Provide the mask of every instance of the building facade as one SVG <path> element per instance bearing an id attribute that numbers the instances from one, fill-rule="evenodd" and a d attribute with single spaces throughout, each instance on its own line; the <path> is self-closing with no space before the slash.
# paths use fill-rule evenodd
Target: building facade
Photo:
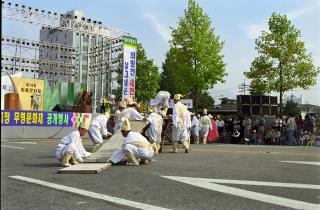
<path id="1" fill-rule="evenodd" d="M 61 44 L 61 49 L 57 48 L 53 49 L 49 47 L 40 47 L 39 54 L 39 60 L 41 60 L 39 67 L 41 73 L 39 75 L 40 78 L 47 78 L 52 88 L 58 81 L 80 83 L 82 87 L 86 87 L 88 91 L 92 92 L 93 110 L 97 107 L 102 96 L 107 97 L 112 94 L 116 85 L 115 72 L 119 71 L 122 64 L 120 60 L 122 48 L 120 41 L 116 39 L 129 33 L 120 30 L 104 28 L 101 23 L 90 19 L 85 19 L 84 12 L 73 10 L 64 14 L 64 19 L 60 23 L 60 28 L 42 28 L 40 31 L 40 41 L 48 43 Z M 54 66 L 40 64 L 51 61 L 59 62 Z M 63 28 L 70 28 L 70 24 L 78 30 L 69 30 L 63 30 Z M 81 28 L 86 29 L 81 31 Z"/>

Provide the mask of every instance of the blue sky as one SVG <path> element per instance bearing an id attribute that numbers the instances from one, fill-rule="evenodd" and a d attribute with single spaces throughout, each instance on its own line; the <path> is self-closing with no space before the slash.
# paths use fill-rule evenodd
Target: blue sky
<path id="1" fill-rule="evenodd" d="M 270 0 L 266 1 L 252 0 L 196 0 L 199 4 L 212 20 L 212 25 L 216 33 L 225 44 L 223 51 L 226 68 L 228 75 L 224 84 L 217 84 L 210 92 L 216 100 L 222 95 L 233 99 L 239 93 L 238 89 L 238 85 L 244 81 L 243 72 L 249 70 L 251 61 L 257 56 L 255 49 L 254 39 L 260 35 L 261 30 L 267 30 L 267 22 L 273 12 L 277 12 L 283 15 L 287 15 L 292 22 L 301 32 L 301 40 L 305 42 L 308 53 L 312 53 L 313 61 L 316 66 L 320 66 L 320 0 Z M 177 28 L 178 17 L 183 17 L 184 11 L 187 7 L 188 0 L 92 0 L 88 1 L 82 0 L 57 0 L 53 1 L 35 0 L 17 0 L 11 2 L 40 9 L 61 13 L 74 9 L 80 10 L 84 12 L 86 17 L 97 20 L 102 22 L 104 26 L 125 30 L 131 32 L 143 45 L 149 58 L 153 59 L 160 69 L 166 53 L 169 48 L 168 42 L 171 38 L 171 32 L 170 27 Z M 19 37 L 23 36 L 29 39 L 39 40 L 39 27 L 5 20 L 2 29 L 3 35 Z M 320 78 L 318 76 L 316 85 L 307 90 L 296 89 L 291 92 L 286 93 L 287 96 L 294 95 L 300 97 L 302 94 L 303 102 L 320 105 Z M 278 95 L 275 92 L 271 95 Z"/>

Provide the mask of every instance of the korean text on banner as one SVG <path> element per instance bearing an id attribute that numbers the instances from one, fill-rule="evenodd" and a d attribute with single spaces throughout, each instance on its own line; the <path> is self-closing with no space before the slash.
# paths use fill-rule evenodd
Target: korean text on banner
<path id="1" fill-rule="evenodd" d="M 126 102 L 130 98 L 135 98 L 135 83 L 136 67 L 137 47 L 137 41 L 135 38 L 129 37 L 123 37 L 123 45 L 124 49 L 123 56 L 123 77 L 122 100 Z"/>

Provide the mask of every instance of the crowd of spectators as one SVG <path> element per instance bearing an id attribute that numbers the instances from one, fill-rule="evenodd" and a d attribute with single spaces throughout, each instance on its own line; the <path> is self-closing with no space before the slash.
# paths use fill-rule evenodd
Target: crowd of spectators
<path id="1" fill-rule="evenodd" d="M 210 142 L 224 143 L 239 144 L 262 145 L 298 145 L 296 146 L 310 145 L 316 138 L 320 138 L 320 128 L 319 121 L 316 120 L 315 117 L 308 114 L 303 119 L 301 115 L 294 116 L 290 114 L 281 118 L 279 116 L 275 117 L 255 116 L 230 116 L 226 117 L 218 116 L 212 116 L 217 127 L 218 133 L 218 137 Z"/>

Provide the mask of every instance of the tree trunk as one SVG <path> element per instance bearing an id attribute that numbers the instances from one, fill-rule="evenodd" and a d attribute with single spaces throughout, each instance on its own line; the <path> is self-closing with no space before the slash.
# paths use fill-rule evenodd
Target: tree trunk
<path id="1" fill-rule="evenodd" d="M 280 91 L 280 111 L 279 114 L 282 119 L 282 115 L 283 115 L 282 110 L 283 109 L 282 106 L 284 106 L 282 105 L 282 96 L 283 96 L 283 93 L 282 90 Z M 282 88 L 281 88 L 282 89 Z"/>
<path id="2" fill-rule="evenodd" d="M 196 84 L 194 94 L 194 110 L 195 116 L 196 114 L 198 110 L 197 111 L 198 103 L 198 95 L 197 91 L 198 93 L 198 88 Z"/>
<path id="3" fill-rule="evenodd" d="M 283 84 L 282 69 L 282 64 L 280 60 L 279 66 L 280 70 L 279 68 L 280 72 L 279 70 L 280 84 L 280 92 L 279 90 L 280 94 L 280 112 L 279 114 L 282 119 L 283 112 L 282 114 L 283 104 L 282 104 L 283 88 Z"/>

